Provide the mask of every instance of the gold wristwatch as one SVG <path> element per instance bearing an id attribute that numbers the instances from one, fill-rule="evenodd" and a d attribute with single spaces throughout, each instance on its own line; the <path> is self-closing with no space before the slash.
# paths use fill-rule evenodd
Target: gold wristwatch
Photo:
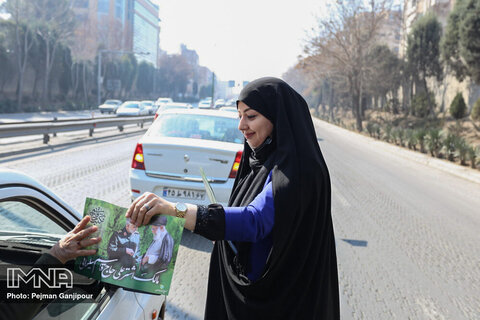
<path id="1" fill-rule="evenodd" d="M 177 202 L 175 205 L 175 207 L 176 217 L 180 218 L 184 218 L 186 213 L 188 209 L 187 205 L 185 203 Z"/>

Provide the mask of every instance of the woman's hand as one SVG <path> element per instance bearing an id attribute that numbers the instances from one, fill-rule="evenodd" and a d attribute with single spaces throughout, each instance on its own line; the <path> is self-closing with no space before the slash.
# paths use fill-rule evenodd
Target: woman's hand
<path id="1" fill-rule="evenodd" d="M 168 215 L 175 216 L 174 204 L 150 192 L 146 192 L 140 196 L 132 203 L 127 211 L 126 217 L 131 219 L 131 222 L 139 226 L 148 224 L 153 216 L 159 214 L 164 214 Z"/>
<path id="2" fill-rule="evenodd" d="M 79 222 L 73 230 L 69 232 L 50 249 L 50 254 L 56 258 L 64 264 L 68 261 L 79 256 L 87 256 L 95 254 L 96 250 L 93 249 L 89 250 L 83 250 L 82 248 L 98 243 L 102 240 L 100 237 L 89 239 L 85 239 L 91 234 L 98 230 L 98 226 L 92 226 L 85 229 L 85 228 L 90 220 L 90 216 L 86 216 Z"/>

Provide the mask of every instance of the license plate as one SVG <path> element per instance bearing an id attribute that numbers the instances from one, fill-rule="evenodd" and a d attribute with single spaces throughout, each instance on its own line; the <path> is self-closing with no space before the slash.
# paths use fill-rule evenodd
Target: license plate
<path id="1" fill-rule="evenodd" d="M 205 191 L 192 190 L 188 189 L 166 188 L 167 187 L 163 188 L 163 197 L 181 198 L 197 200 L 204 200 L 205 198 Z"/>

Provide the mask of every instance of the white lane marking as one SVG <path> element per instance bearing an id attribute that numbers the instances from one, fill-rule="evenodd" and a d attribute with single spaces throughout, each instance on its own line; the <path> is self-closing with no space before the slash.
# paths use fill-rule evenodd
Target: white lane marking
<path id="1" fill-rule="evenodd" d="M 332 194 L 336 197 L 342 206 L 347 208 L 350 207 L 351 207 L 351 205 L 348 201 L 335 186 L 335 185 L 332 184 L 331 186 L 332 190 Z"/>

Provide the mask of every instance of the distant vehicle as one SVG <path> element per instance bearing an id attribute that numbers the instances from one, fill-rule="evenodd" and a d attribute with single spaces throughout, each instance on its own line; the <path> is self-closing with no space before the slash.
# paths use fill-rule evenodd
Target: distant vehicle
<path id="1" fill-rule="evenodd" d="M 161 97 L 156 100 L 155 105 L 157 108 L 164 104 L 168 103 L 172 103 L 174 101 L 170 98 L 165 97 Z"/>
<path id="2" fill-rule="evenodd" d="M 238 109 L 235 107 L 229 106 L 225 106 L 218 109 L 221 111 L 225 111 L 238 113 Z"/>
<path id="3" fill-rule="evenodd" d="M 150 100 L 143 100 L 145 101 L 141 101 L 141 106 L 146 109 L 147 109 L 149 115 L 151 115 L 155 113 L 156 107 L 154 106 L 154 102 Z"/>
<path id="4" fill-rule="evenodd" d="M 230 99 L 226 101 L 225 106 L 236 106 L 236 103 L 237 99 L 233 98 L 234 99 Z"/>
<path id="5" fill-rule="evenodd" d="M 185 109 L 172 109 L 161 113 L 138 143 L 135 149 L 129 176 L 131 189 L 132 200 L 145 192 L 153 192 L 171 202 L 187 202 L 197 204 L 209 204 L 200 173 L 200 166 L 204 170 L 217 197 L 219 203 L 226 205 L 228 201 L 242 155 L 244 138 L 238 128 L 238 115 L 232 113 L 215 110 Z"/>
<path id="6" fill-rule="evenodd" d="M 200 109 L 207 109 L 211 108 L 211 105 L 212 101 L 211 97 L 207 97 L 199 102 L 198 107 Z"/>
<path id="7" fill-rule="evenodd" d="M 224 106 L 225 106 L 225 100 L 223 99 L 218 99 L 215 101 L 214 108 L 216 109 L 220 108 Z"/>
<path id="8" fill-rule="evenodd" d="M 60 239 L 80 221 L 83 215 L 71 207 L 48 188 L 32 178 L 20 172 L 7 169 L 0 168 L 0 228 L 1 244 L 0 251 L 4 268 L 0 269 L 2 287 L 7 288 L 8 268 L 22 266 L 22 271 L 26 267 L 32 267 L 42 253 L 48 252 L 52 245 Z M 73 263 L 60 266 L 71 270 L 73 275 L 72 287 L 62 292 L 69 294 L 75 294 L 79 297 L 86 294 L 91 295 L 91 299 L 62 299 L 35 301 L 44 304 L 34 319 L 89 319 L 94 320 L 123 319 L 142 320 L 146 318 L 144 314 L 159 314 L 155 319 L 164 319 L 166 300 L 165 295 L 158 295 L 138 293 L 91 279 L 73 272 Z M 62 296 L 61 292 L 53 295 Z"/>
<path id="9" fill-rule="evenodd" d="M 172 109 L 192 109 L 192 105 L 188 103 L 184 103 L 170 102 L 172 103 L 167 103 L 160 106 L 157 110 L 155 114 L 154 120 L 157 119 L 157 118 L 161 112 Z"/>
<path id="10" fill-rule="evenodd" d="M 141 106 L 141 102 L 137 101 L 126 101 L 118 108 L 116 112 L 118 116 L 135 116 L 148 115 L 148 110 L 145 108 Z"/>
<path id="11" fill-rule="evenodd" d="M 108 99 L 110 100 L 107 100 L 101 105 L 99 107 L 101 113 L 116 113 L 116 111 L 118 108 L 122 103 L 122 101 L 113 99 Z"/>

